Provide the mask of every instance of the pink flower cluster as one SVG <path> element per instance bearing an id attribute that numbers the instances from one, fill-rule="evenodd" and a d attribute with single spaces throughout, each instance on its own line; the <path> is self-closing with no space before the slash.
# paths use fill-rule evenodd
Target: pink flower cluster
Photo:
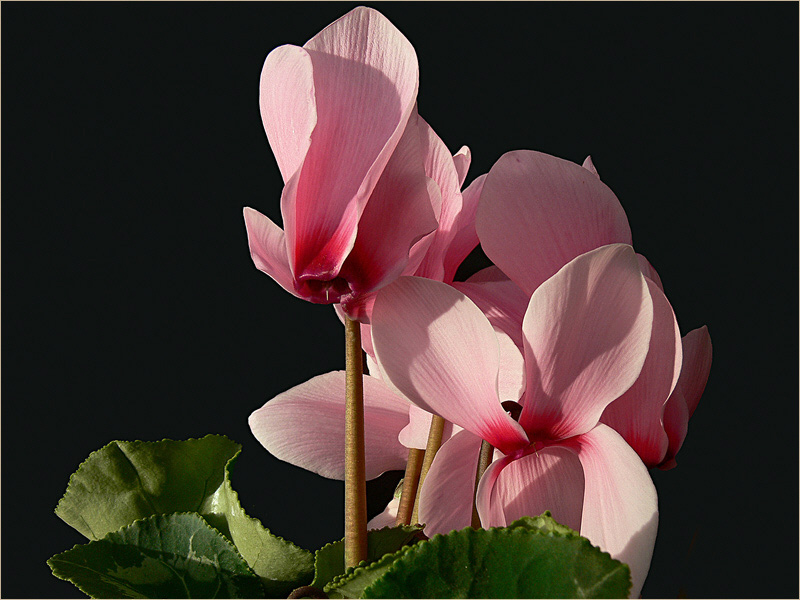
<path id="1" fill-rule="evenodd" d="M 280 203 L 285 231 L 254 209 L 244 209 L 251 255 L 256 266 L 294 295 L 312 302 L 335 304 L 339 313 L 360 321 L 370 374 L 364 378 L 367 478 L 404 467 L 409 448 L 424 448 L 432 413 L 447 419 L 446 437 L 420 492 L 420 519 L 429 535 L 470 526 L 475 475 L 481 439 L 495 447 L 494 459 L 477 488 L 477 507 L 483 527 L 505 525 L 522 516 L 547 511 L 632 568 L 634 598 L 640 592 L 650 564 L 658 520 L 657 496 L 647 468 L 672 468 L 708 378 L 712 347 L 706 327 L 682 335 L 657 273 L 646 259 L 634 251 L 628 220 L 619 201 L 588 159 L 581 165 L 527 149 L 509 152 L 462 192 L 471 154 L 465 146 L 454 155 L 417 112 L 418 67 L 414 48 L 378 11 L 361 7 L 348 13 L 302 46 L 281 46 L 268 55 L 262 72 L 260 96 L 262 120 L 285 183 Z M 253 434 L 276 457 L 332 478 L 344 477 L 344 372 L 319 375 L 269 401 L 249 417 Z M 494 265 L 461 282 L 454 282 L 455 270 L 479 243 Z M 500 403 L 519 403 L 519 420 L 513 419 Z M 372 525 L 393 523 L 392 505 Z"/>

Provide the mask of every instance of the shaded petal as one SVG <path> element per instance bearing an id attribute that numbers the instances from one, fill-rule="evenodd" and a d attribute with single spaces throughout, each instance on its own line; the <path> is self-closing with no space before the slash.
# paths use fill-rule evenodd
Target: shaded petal
<path id="1" fill-rule="evenodd" d="M 485 174 L 476 178 L 462 193 L 462 207 L 454 222 L 453 228 L 454 234 L 450 240 L 444 260 L 445 273 L 443 281 L 452 282 L 459 266 L 479 242 L 475 223 L 479 200 L 486 176 Z"/>
<path id="2" fill-rule="evenodd" d="M 712 357 L 712 346 L 707 327 L 703 326 L 688 333 L 683 339 L 683 367 L 680 375 L 679 384 L 682 390 L 690 416 L 694 413 L 707 383 L 710 372 Z"/>
<path id="3" fill-rule="evenodd" d="M 525 372 L 523 353 L 514 342 L 512 338 L 501 330 L 495 328 L 499 350 L 500 359 L 498 377 L 498 394 L 501 401 L 518 401 L 524 392 Z"/>
<path id="4" fill-rule="evenodd" d="M 315 377 L 275 397 L 249 416 L 249 425 L 256 439 L 277 458 L 329 478 L 344 479 L 345 399 L 345 371 L 336 371 Z M 366 470 L 367 479 L 375 478 L 385 471 L 404 468 L 408 451 L 397 439 L 398 433 L 408 422 L 408 404 L 381 381 L 369 376 L 364 376 L 364 387 Z"/>
<path id="5" fill-rule="evenodd" d="M 523 322 L 524 347 L 526 371 L 526 398 L 519 421 L 533 439 L 561 439 L 583 433 L 595 426 L 606 406 L 625 392 L 638 378 L 648 352 L 653 318 L 653 303 L 631 246 L 614 244 L 586 253 L 573 260 L 534 292 Z"/>
<path id="6" fill-rule="evenodd" d="M 606 425 L 599 424 L 596 428 L 567 442 L 576 451 L 583 466 L 585 482 L 585 492 L 580 533 L 613 557 L 629 565 L 631 569 L 633 584 L 630 597 L 638 599 L 650 566 L 658 525 L 658 511 L 656 490 L 646 468 L 634 451 L 625 442 L 622 437 Z"/>
<path id="7" fill-rule="evenodd" d="M 408 40 L 379 12 L 359 6 L 327 27 L 303 46 L 312 60 L 317 120 L 294 193 L 282 196 L 282 210 L 293 271 L 297 278 L 328 280 L 335 277 L 355 239 L 358 220 L 404 130 L 415 103 L 418 83 L 417 56 Z M 293 226 L 290 230 L 287 217 L 290 213 Z"/>
<path id="8" fill-rule="evenodd" d="M 583 468 L 575 452 L 569 448 L 553 445 L 534 451 L 532 446 L 519 456 L 508 456 L 494 462 L 484 474 L 480 483 L 476 502 L 483 527 L 505 526 L 524 516 L 537 516 L 549 509 L 555 520 L 575 530 L 580 532 L 584 495 L 584 477 Z"/>
<path id="9" fill-rule="evenodd" d="M 478 460 L 482 439 L 463 429 L 443 444 L 437 453 L 426 477 L 420 494 L 419 515 L 420 522 L 426 524 L 425 534 L 430 537 L 438 533 L 444 534 L 456 529 L 462 529 L 471 525 L 473 497 L 475 490 L 475 481 Z"/>
<path id="10" fill-rule="evenodd" d="M 572 259 L 586 252 L 610 243 L 631 243 L 631 233 L 625 213 L 613 192 L 594 174 L 574 163 L 534 151 L 514 151 L 504 154 L 491 169 L 484 185 L 476 223 L 478 235 L 485 254 L 525 292 L 530 295 L 536 288 Z"/>
<path id="11" fill-rule="evenodd" d="M 642 274 L 653 281 L 663 293 L 664 289 L 661 280 L 657 272 L 643 255 L 637 253 L 636 255 Z"/>
<path id="12" fill-rule="evenodd" d="M 400 432 L 398 438 L 401 444 L 408 448 L 426 449 L 433 414 L 409 403 L 409 423 Z M 454 425 L 450 422 L 446 420 L 441 440 L 447 440 L 452 436 Z"/>
<path id="13" fill-rule="evenodd" d="M 372 334 L 376 357 L 385 380 L 416 405 L 463 427 L 505 451 L 527 444 L 527 439 L 520 427 L 501 407 L 497 387 L 499 352 L 497 338 L 489 322 L 477 306 L 455 289 L 445 284 L 418 277 L 402 277 L 378 294 L 372 314 Z"/>
<path id="14" fill-rule="evenodd" d="M 386 508 L 383 512 L 376 516 L 367 523 L 368 530 L 379 529 L 386 527 L 394 527 L 396 524 L 396 519 L 399 508 L 400 498 L 399 497 L 391 499 Z"/>
<path id="15" fill-rule="evenodd" d="M 267 274 L 286 290 L 298 297 L 298 295 L 294 288 L 293 279 L 289 264 L 284 233 L 278 226 L 267 217 L 252 208 L 245 207 L 243 211 L 251 257 L 257 269 Z"/>
<path id="16" fill-rule="evenodd" d="M 653 317 L 649 351 L 640 375 L 630 389 L 606 407 L 601 420 L 618 432 L 637 453 L 648 467 L 655 467 L 663 461 L 669 446 L 668 435 L 662 422 L 665 416 L 665 406 L 674 389 L 681 371 L 682 352 L 680 333 L 673 310 L 664 294 L 652 280 L 646 278 L 653 303 Z"/>
<path id="17" fill-rule="evenodd" d="M 471 277 L 465 282 L 455 282 L 451 285 L 467 296 L 481 309 L 495 329 L 499 329 L 505 332 L 519 348 L 523 348 L 522 329 L 522 322 L 529 303 L 529 297 L 521 290 L 496 267 L 490 267 L 480 271 Z"/>
<path id="18" fill-rule="evenodd" d="M 454 225 L 462 209 L 462 196 L 460 190 L 459 177 L 454 160 L 445 144 L 427 123 L 420 116 L 419 124 L 422 141 L 425 148 L 425 173 L 437 183 L 441 192 L 441 203 L 438 218 L 438 226 L 434 234 L 433 239 L 423 259 L 414 274 L 439 281 L 444 281 L 444 258 L 454 234 Z"/>
<path id="19" fill-rule="evenodd" d="M 472 160 L 471 151 L 466 145 L 460 148 L 453 158 L 458 176 L 458 180 L 459 190 L 463 185 L 465 180 Z"/>
<path id="20" fill-rule="evenodd" d="M 688 408 L 679 384 L 675 389 L 665 405 L 664 416 L 664 427 L 669 441 L 667 451 L 662 462 L 656 466 L 663 470 L 669 470 L 677 465 L 675 458 L 685 439 L 688 429 L 689 413 Z"/>
<path id="21" fill-rule="evenodd" d="M 297 46 L 285 45 L 275 49 L 267 56 L 261 73 L 259 101 L 262 121 L 285 184 L 295 174 L 302 165 L 311 142 L 311 136 L 317 122 L 317 116 L 312 61 L 307 51 Z"/>
<path id="22" fill-rule="evenodd" d="M 348 281 L 354 297 L 377 289 L 396 279 L 403 271 L 409 259 L 409 252 L 414 243 L 437 228 L 437 223 L 431 204 L 431 197 L 439 194 L 436 183 L 427 177 L 423 168 L 423 157 L 419 133 L 412 121 L 397 146 L 381 176 L 358 223 L 358 233 L 354 245 L 342 267 L 339 275 Z M 347 312 L 352 308 L 346 301 L 343 306 Z M 452 162 L 448 153 L 447 158 Z"/>

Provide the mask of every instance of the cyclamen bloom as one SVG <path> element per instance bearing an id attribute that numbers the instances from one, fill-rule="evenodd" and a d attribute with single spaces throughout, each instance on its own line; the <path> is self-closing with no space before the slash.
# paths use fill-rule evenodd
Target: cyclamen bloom
<path id="1" fill-rule="evenodd" d="M 411 246 L 438 226 L 434 208 L 439 191 L 425 173 L 425 155 L 415 108 L 418 85 L 417 57 L 409 41 L 384 17 L 373 9 L 358 7 L 327 27 L 302 47 L 287 45 L 273 50 L 266 59 L 261 77 L 260 104 L 263 123 L 285 184 L 280 202 L 285 232 L 265 216 L 250 208 L 244 210 L 251 255 L 257 267 L 294 295 L 316 303 L 340 303 L 377 289 L 400 275 L 408 263 Z"/>
<path id="2" fill-rule="evenodd" d="M 557 520 L 575 529 L 615 557 L 631 565 L 634 595 L 638 595 L 648 570 L 657 528 L 657 501 L 654 486 L 642 461 L 617 433 L 599 421 L 604 408 L 636 382 L 647 355 L 653 319 L 653 302 L 631 246 L 615 244 L 585 254 L 572 261 L 533 292 L 523 323 L 525 390 L 521 397 L 501 397 L 498 393 L 499 348 L 493 327 L 477 306 L 453 287 L 421 278 L 402 278 L 381 292 L 375 302 L 372 325 L 376 356 L 384 378 L 415 404 L 464 428 L 441 448 L 425 481 L 420 500 L 420 520 L 430 525 L 426 532 L 435 533 L 468 526 L 478 448 L 482 438 L 504 455 L 489 467 L 478 488 L 477 505 L 483 527 L 505 525 L 522 516 L 551 510 Z M 500 405 L 505 400 L 518 400 L 523 407 L 518 423 Z"/>
<path id="3" fill-rule="evenodd" d="M 543 153 L 524 150 L 508 152 L 497 161 L 488 174 L 481 195 L 476 225 L 483 248 L 487 255 L 528 297 L 548 278 L 575 257 L 606 244 L 617 243 L 632 244 L 631 232 L 626 215 L 616 196 L 601 180 L 589 157 L 582 166 Z M 640 267 L 647 280 L 656 307 L 649 354 L 641 375 L 634 386 L 607 408 L 601 420 L 619 432 L 637 452 L 648 467 L 672 468 L 675 464 L 675 456 L 686 436 L 689 418 L 698 404 L 709 374 L 711 359 L 711 340 L 705 327 L 691 331 L 681 340 L 677 323 L 657 272 L 643 256 L 637 255 Z M 507 332 L 513 337 L 521 326 L 521 316 L 524 306 L 509 307 L 509 302 L 494 297 L 486 302 L 501 302 L 510 318 Z"/>

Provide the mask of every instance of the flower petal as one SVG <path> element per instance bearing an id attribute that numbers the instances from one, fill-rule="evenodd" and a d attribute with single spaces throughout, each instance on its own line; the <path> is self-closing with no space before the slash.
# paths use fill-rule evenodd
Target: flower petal
<path id="1" fill-rule="evenodd" d="M 683 339 L 683 368 L 680 375 L 679 384 L 684 395 L 690 416 L 694 413 L 704 390 L 710 373 L 712 358 L 712 346 L 707 327 L 703 326 L 688 333 Z"/>
<path id="2" fill-rule="evenodd" d="M 595 426 L 606 406 L 625 392 L 638 378 L 648 352 L 653 318 L 653 303 L 631 246 L 614 243 L 586 253 L 573 260 L 538 288 L 531 298 L 523 323 L 526 376 L 526 397 L 519 421 L 533 439 L 561 439 L 583 433 Z"/>
<path id="3" fill-rule="evenodd" d="M 400 432 L 398 438 L 401 444 L 408 448 L 426 449 L 429 434 L 433 415 L 430 413 L 412 404 L 409 404 L 409 423 Z M 453 433 L 454 425 L 446 420 L 441 440 L 445 441 L 451 437 Z"/>
<path id="4" fill-rule="evenodd" d="M 267 56 L 261 74 L 259 99 L 262 121 L 285 184 L 293 176 L 302 165 L 311 142 L 311 136 L 317 122 L 317 118 L 312 61 L 307 51 L 297 46 L 285 45 L 275 49 Z"/>
<path id="5" fill-rule="evenodd" d="M 534 151 L 514 151 L 504 154 L 491 169 L 484 185 L 476 223 L 478 235 L 486 255 L 528 295 L 569 261 L 583 253 L 610 243 L 631 243 L 631 234 L 626 215 L 615 195 L 598 177 L 577 164 Z"/>
<path id="6" fill-rule="evenodd" d="M 586 169 L 595 175 L 599 178 L 599 174 L 597 170 L 594 165 L 590 155 L 583 161 L 582 167 Z"/>
<path id="7" fill-rule="evenodd" d="M 524 392 L 525 384 L 525 370 L 523 354 L 519 347 L 514 343 L 513 339 L 502 330 L 495 328 L 499 350 L 500 362 L 498 376 L 498 394 L 501 401 L 518 401 Z"/>
<path id="8" fill-rule="evenodd" d="M 584 471 L 585 491 L 580 533 L 613 557 L 629 565 L 631 569 L 633 584 L 630 598 L 638 598 L 650 566 L 658 525 L 658 511 L 656 490 L 646 468 L 637 455 L 618 434 L 606 425 L 600 424 L 591 431 L 565 442 L 576 450 Z"/>
<path id="9" fill-rule="evenodd" d="M 496 267 L 490 267 L 480 271 L 471 277 L 465 282 L 454 282 L 452 286 L 463 293 L 479 307 L 494 327 L 503 331 L 509 336 L 519 348 L 523 348 L 522 331 L 522 322 L 529 303 L 529 297 L 521 290 Z M 495 281 L 487 279 L 494 277 Z"/>
<path id="10" fill-rule="evenodd" d="M 634 384 L 620 397 L 606 407 L 601 420 L 618 432 L 637 453 L 648 467 L 655 467 L 663 461 L 669 446 L 668 436 L 663 421 L 667 400 L 673 392 L 681 371 L 682 353 L 680 333 L 674 313 L 667 299 L 656 283 L 646 277 L 653 304 L 653 317 L 649 351 L 640 375 Z"/>
<path id="11" fill-rule="evenodd" d="M 444 443 L 437 453 L 423 484 L 420 494 L 419 513 L 420 522 L 426 524 L 425 533 L 430 537 L 438 533 L 444 534 L 456 529 L 462 529 L 471 525 L 473 498 L 475 491 L 475 478 L 482 439 L 463 429 Z"/>
<path id="12" fill-rule="evenodd" d="M 418 84 L 418 68 L 416 55 L 410 43 L 383 15 L 373 9 L 358 7 L 327 27 L 303 46 L 312 60 L 317 120 L 294 193 L 283 196 L 282 205 L 289 252 L 296 278 L 325 280 L 335 277 L 355 239 L 357 223 L 368 200 L 403 133 L 415 103 Z M 291 212 L 293 227 L 289 228 L 287 216 Z"/>
<path id="13" fill-rule="evenodd" d="M 278 226 L 267 217 L 252 208 L 245 207 L 243 211 L 251 257 L 257 269 L 267 274 L 286 290 L 298 297 L 298 295 L 294 288 L 293 279 L 289 264 L 284 233 Z"/>
<path id="14" fill-rule="evenodd" d="M 637 253 L 636 255 L 642 274 L 653 281 L 663 293 L 664 289 L 661 280 L 657 272 L 643 255 Z"/>
<path id="15" fill-rule="evenodd" d="M 396 524 L 396 519 L 399 508 L 400 498 L 398 497 L 391 500 L 384 511 L 370 520 L 367 524 L 368 530 L 381 529 L 385 527 L 394 527 Z"/>
<path id="16" fill-rule="evenodd" d="M 417 406 L 457 424 L 487 440 L 495 447 L 508 450 L 527 445 L 527 439 L 519 425 L 508 416 L 501 406 L 497 388 L 499 353 L 497 338 L 490 324 L 479 308 L 462 294 L 446 284 L 418 277 L 402 277 L 379 293 L 374 306 L 372 318 L 373 343 L 380 369 L 386 381 Z"/>
<path id="17" fill-rule="evenodd" d="M 427 177 L 423 165 L 423 153 L 418 130 L 415 123 L 416 115 L 412 115 L 412 119 L 385 168 L 364 210 L 358 225 L 358 232 L 354 245 L 342 267 L 339 275 L 348 281 L 354 297 L 377 289 L 399 277 L 409 260 L 409 252 L 413 244 L 438 228 L 431 204 L 431 197 L 440 194 L 436 183 Z M 453 164 L 448 153 L 447 158 Z"/>
<path id="18" fill-rule="evenodd" d="M 454 234 L 450 240 L 444 260 L 445 273 L 444 281 L 452 283 L 458 268 L 471 251 L 476 248 L 479 242 L 475 224 L 478 204 L 485 180 L 486 175 L 481 175 L 474 180 L 467 189 L 462 192 L 462 207 L 453 225 Z"/>
<path id="19" fill-rule="evenodd" d="M 457 153 L 453 157 L 453 158 L 458 175 L 459 189 L 464 183 L 472 160 L 471 151 L 466 145 L 461 147 Z"/>
<path id="20" fill-rule="evenodd" d="M 664 428 L 669 441 L 666 453 L 662 461 L 657 466 L 663 470 L 669 470 L 677 465 L 675 458 L 683 443 L 688 431 L 689 412 L 679 383 L 665 405 L 664 414 Z"/>
<path id="21" fill-rule="evenodd" d="M 249 416 L 249 425 L 254 435 L 265 448 L 277 458 L 329 478 L 344 479 L 344 457 L 345 371 L 337 371 L 321 375 L 278 395 Z M 408 451 L 397 439 L 398 433 L 408 422 L 408 403 L 392 391 L 381 381 L 369 376 L 364 376 L 366 479 L 373 479 L 385 471 L 404 468 Z"/>
<path id="22" fill-rule="evenodd" d="M 556 521 L 580 532 L 584 497 L 584 476 L 582 464 L 573 450 L 555 444 L 534 451 L 532 446 L 519 456 L 507 456 L 493 463 L 484 474 L 479 486 L 476 502 L 483 527 L 505 526 L 524 516 L 537 516 L 549 509 Z"/>

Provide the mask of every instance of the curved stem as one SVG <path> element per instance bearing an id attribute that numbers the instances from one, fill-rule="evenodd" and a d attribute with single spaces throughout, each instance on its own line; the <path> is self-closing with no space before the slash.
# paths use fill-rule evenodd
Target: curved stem
<path id="1" fill-rule="evenodd" d="M 367 559 L 367 517 L 365 467 L 364 403 L 363 398 L 363 363 L 359 322 L 345 318 L 346 356 L 346 398 L 345 421 L 345 542 L 344 555 L 345 567 L 355 566 L 360 562 Z"/>
<path id="2" fill-rule="evenodd" d="M 419 484 L 418 489 L 421 491 L 426 476 L 442 442 L 443 433 L 445 422 L 443 418 L 437 415 L 433 415 L 430 428 L 423 462 L 419 479 Z M 414 505 L 411 522 L 418 523 L 419 503 L 419 495 L 418 493 Z"/>
<path id="3" fill-rule="evenodd" d="M 425 451 L 417 448 L 409 448 L 408 457 L 403 483 L 402 491 L 397 514 L 396 521 L 397 526 L 410 524 L 412 516 L 413 509 L 416 499 L 418 487 Z"/>
<path id="4" fill-rule="evenodd" d="M 483 440 L 480 449 L 478 462 L 476 472 L 475 484 L 473 496 L 472 528 L 477 529 L 481 529 L 481 524 L 476 502 L 478 485 L 481 478 L 491 462 L 494 449 L 487 441 Z"/>

